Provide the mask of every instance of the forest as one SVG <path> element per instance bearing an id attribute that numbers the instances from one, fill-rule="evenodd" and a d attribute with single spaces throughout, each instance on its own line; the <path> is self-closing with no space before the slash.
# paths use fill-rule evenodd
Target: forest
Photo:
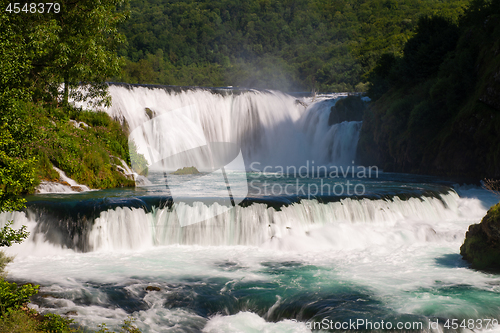
<path id="1" fill-rule="evenodd" d="M 500 131 L 500 25 L 500 1 L 473 0 L 458 23 L 439 16 L 420 18 L 414 35 L 404 46 L 403 55 L 383 54 L 369 77 L 370 85 L 368 93 L 374 103 L 365 115 L 358 150 L 361 163 L 373 163 L 388 171 L 480 178 L 500 178 L 500 143 L 497 136 Z"/>
<path id="2" fill-rule="evenodd" d="M 130 163 L 126 128 L 103 112 L 87 112 L 70 105 L 69 99 L 80 101 L 92 98 L 99 104 L 109 103 L 106 81 L 133 83 L 196 86 L 234 86 L 292 91 L 367 91 L 374 102 L 365 113 L 359 148 L 360 161 L 392 171 L 483 177 L 500 177 L 500 146 L 498 142 L 500 102 L 499 88 L 500 58 L 500 2 L 483 0 L 331 0 L 217 0 L 213 1 L 107 0 L 61 1 L 60 13 L 14 13 L 6 11 L 9 1 L 0 0 L 0 205 L 0 211 L 21 210 L 25 204 L 24 195 L 33 193 L 40 181 L 58 179 L 51 166 L 57 166 L 73 178 L 94 188 L 133 186 L 133 182 L 117 172 L 111 155 Z M 30 315 L 22 311 L 22 307 L 36 291 L 37 286 L 9 284 L 0 278 L 0 328 L 26 323 Z M 50 316 L 42 320 L 33 319 L 25 331 L 70 332 L 67 320 Z M 0 245 L 8 246 L 27 237 L 24 229 L 14 230 L 7 225 L 0 230 Z M 84 132 L 71 127 L 70 119 L 87 123 L 91 128 Z M 0 252 L 0 273 L 10 260 Z"/>
<path id="3" fill-rule="evenodd" d="M 180 1 L 130 0 L 130 17 L 119 28 L 128 41 L 119 48 L 119 55 L 126 57 L 121 75 L 113 79 L 120 82 L 194 86 L 234 86 L 295 91 L 366 91 L 367 74 L 373 69 L 378 58 L 386 52 L 401 57 L 404 44 L 414 33 L 419 17 L 438 14 L 455 22 L 462 13 L 467 0 L 287 0 L 232 0 Z"/>

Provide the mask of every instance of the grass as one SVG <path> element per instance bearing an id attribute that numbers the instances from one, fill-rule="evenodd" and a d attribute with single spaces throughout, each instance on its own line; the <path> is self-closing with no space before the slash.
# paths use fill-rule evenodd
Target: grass
<path id="1" fill-rule="evenodd" d="M 0 318 L 0 331 L 4 333 L 21 333 L 34 332 L 32 333 L 45 332 L 40 329 L 40 322 L 31 316 L 25 311 L 20 310 L 16 310 L 8 313 Z"/>
<path id="2" fill-rule="evenodd" d="M 5 333 L 42 333 L 46 332 L 55 333 L 89 333 L 93 332 L 74 323 L 73 319 L 69 319 L 63 316 L 51 314 L 42 315 L 31 309 L 24 308 L 19 310 L 10 311 L 6 314 L 0 317 L 0 332 Z M 119 331 L 117 332 L 109 330 L 104 324 L 99 325 L 99 330 L 94 333 L 138 333 L 142 332 L 134 325 L 134 319 L 130 317 L 125 319 Z"/>

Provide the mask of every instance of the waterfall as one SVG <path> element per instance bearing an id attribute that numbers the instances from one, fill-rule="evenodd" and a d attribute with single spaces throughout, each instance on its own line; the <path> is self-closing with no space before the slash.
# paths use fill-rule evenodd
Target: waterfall
<path id="1" fill-rule="evenodd" d="M 50 218 L 43 210 L 38 215 L 29 209 L 27 214 L 19 212 L 0 214 L 0 226 L 12 219 L 16 228 L 27 224 L 31 232 L 30 239 L 16 247 L 28 247 L 31 254 L 35 245 L 46 244 L 83 251 L 103 251 L 134 250 L 172 244 L 214 246 L 237 245 L 264 246 L 285 246 L 286 239 L 295 237 L 294 247 L 310 243 L 316 246 L 323 245 L 336 248 L 348 248 L 358 244 L 352 241 L 370 230 L 376 234 L 360 238 L 365 244 L 388 241 L 380 232 L 393 235 L 397 233 L 400 242 L 452 239 L 463 237 L 462 233 L 456 235 L 435 230 L 436 226 L 460 219 L 478 218 L 485 212 L 483 207 L 464 207 L 463 202 L 471 199 L 462 199 L 452 190 L 446 194 L 403 200 L 397 197 L 390 199 L 363 199 L 359 200 L 348 198 L 336 202 L 320 203 L 315 200 L 306 200 L 276 209 L 263 204 L 255 203 L 246 207 L 237 206 L 228 212 L 216 203 L 209 205 L 199 202 L 189 205 L 182 202 L 176 204 L 175 210 L 170 207 L 146 209 L 130 205 L 102 211 L 93 218 L 88 217 L 72 226 L 69 220 L 64 221 L 59 217 Z M 200 216 L 215 216 L 197 224 L 181 227 L 177 218 L 182 215 L 190 219 L 196 219 Z M 74 231 L 71 242 L 67 228 Z"/>
<path id="2" fill-rule="evenodd" d="M 342 225 L 356 225 L 352 230 L 352 235 L 340 235 L 340 229 L 331 235 L 333 243 L 348 242 L 361 230 L 375 224 L 388 223 L 393 226 L 399 222 L 408 219 L 431 222 L 456 218 L 458 214 L 457 205 L 458 196 L 453 192 L 440 198 L 412 198 L 405 201 L 396 197 L 392 201 L 363 199 L 359 200 L 345 199 L 341 201 L 322 204 L 314 200 L 307 200 L 284 207 L 279 211 L 262 204 L 254 204 L 248 207 L 237 206 L 234 210 L 217 215 L 210 212 L 222 208 L 216 203 L 208 207 L 199 201 L 191 206 L 180 202 L 173 213 L 170 209 L 158 209 L 148 213 L 140 209 L 120 208 L 102 213 L 96 221 L 89 235 L 89 244 L 91 249 L 96 250 L 136 249 L 145 248 L 155 245 L 170 245 L 174 244 L 214 246 L 231 245 L 245 245 L 258 246 L 271 242 L 275 242 L 288 236 L 312 236 L 314 230 L 327 226 L 338 228 Z M 412 236 L 424 240 L 451 236 L 438 235 L 429 224 L 421 223 L 409 224 Z M 200 223 L 182 228 L 177 220 L 177 214 L 185 214 L 194 220 L 199 215 L 217 216 Z"/>
<path id="3" fill-rule="evenodd" d="M 339 97 L 335 95 L 317 102 L 306 100 L 299 101 L 292 96 L 276 91 L 238 91 L 224 90 L 151 88 L 139 86 L 130 86 L 110 85 L 109 90 L 112 100 L 112 106 L 105 111 L 113 117 L 127 123 L 131 133 L 130 138 L 152 166 L 160 160 L 164 168 L 173 169 L 184 166 L 195 166 L 202 169 L 212 162 L 206 149 L 196 149 L 211 143 L 227 142 L 235 144 L 242 152 L 245 166 L 247 170 L 252 162 L 259 162 L 261 166 L 294 166 L 305 165 L 306 161 L 315 161 L 317 165 L 321 164 L 350 165 L 355 155 L 361 122 L 345 122 L 328 127 L 328 118 L 331 108 Z M 173 164 L 166 164 L 165 159 L 175 155 L 177 159 Z"/>

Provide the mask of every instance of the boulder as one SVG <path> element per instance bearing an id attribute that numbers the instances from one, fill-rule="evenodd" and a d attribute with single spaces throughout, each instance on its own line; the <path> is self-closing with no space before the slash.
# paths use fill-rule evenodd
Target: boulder
<path id="1" fill-rule="evenodd" d="M 459 250 L 464 259 L 471 263 L 472 268 L 489 271 L 500 271 L 500 203 L 491 208 L 479 224 L 473 224 L 468 229 L 464 243 Z"/>
<path id="2" fill-rule="evenodd" d="M 148 286 L 144 289 L 147 291 L 160 291 L 161 289 L 159 287 L 153 286 Z"/>
<path id="3" fill-rule="evenodd" d="M 149 119 L 153 119 L 155 116 L 155 112 L 149 108 L 146 107 L 145 109 L 146 115 L 147 115 Z"/>

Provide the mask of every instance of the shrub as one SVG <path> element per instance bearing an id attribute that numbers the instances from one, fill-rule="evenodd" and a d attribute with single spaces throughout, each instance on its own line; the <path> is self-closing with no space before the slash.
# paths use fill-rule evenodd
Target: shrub
<path id="1" fill-rule="evenodd" d="M 74 321 L 73 319 L 69 319 L 56 314 L 49 313 L 45 315 L 39 327 L 42 331 L 53 333 L 70 333 L 75 331 L 69 327 Z"/>
<path id="2" fill-rule="evenodd" d="M 146 159 L 143 155 L 138 153 L 136 144 L 132 141 L 129 144 L 129 149 L 130 155 L 131 165 L 134 171 L 142 175 L 147 176 L 148 172 L 148 164 Z"/>
<path id="3" fill-rule="evenodd" d="M 3 246 L 7 246 L 7 247 L 12 245 L 12 243 L 20 243 L 26 238 L 29 236 L 29 232 L 26 231 L 26 226 L 22 226 L 20 230 L 15 230 L 9 227 L 13 224 L 13 221 L 9 221 L 4 227 L 0 229 L 0 247 Z"/>
<path id="4" fill-rule="evenodd" d="M 34 286 L 31 284 L 27 284 L 19 286 L 15 283 L 10 283 L 2 279 L 0 282 L 0 316 L 4 316 L 8 312 L 12 310 L 16 310 L 21 308 L 25 304 L 29 302 L 29 297 L 37 293 L 39 287 L 38 285 Z"/>

